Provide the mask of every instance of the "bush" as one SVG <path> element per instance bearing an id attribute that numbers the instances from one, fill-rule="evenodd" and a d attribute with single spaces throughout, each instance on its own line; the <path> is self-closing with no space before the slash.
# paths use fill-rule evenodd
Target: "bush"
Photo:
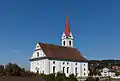
<path id="1" fill-rule="evenodd" d="M 96 81 L 95 78 L 91 77 L 89 77 L 85 80 L 88 81 Z"/>
<path id="2" fill-rule="evenodd" d="M 21 71 L 21 69 L 17 64 L 13 64 L 9 63 L 9 65 L 8 63 L 4 69 L 6 75 L 9 76 L 19 76 Z"/>
<path id="3" fill-rule="evenodd" d="M 77 81 L 77 79 L 75 75 L 74 74 L 70 74 L 69 77 L 69 81 Z"/>
<path id="4" fill-rule="evenodd" d="M 59 73 L 55 74 L 53 74 L 55 73 L 46 75 L 44 74 L 39 74 L 28 71 L 23 68 L 20 67 L 16 64 L 8 63 L 5 67 L 1 65 L 0 66 L 0 76 L 39 76 L 43 77 L 46 81 L 77 81 L 76 76 L 73 74 L 69 75 L 69 77 L 66 77 L 64 73 L 57 72 Z"/>
<path id="5" fill-rule="evenodd" d="M 116 72 L 115 75 L 118 76 L 120 75 L 120 72 Z"/>
<path id="6" fill-rule="evenodd" d="M 64 73 L 62 73 L 58 72 L 55 78 L 55 81 L 63 81 L 67 79 L 67 78 Z"/>
<path id="7" fill-rule="evenodd" d="M 73 75 L 75 74 L 72 74 L 68 77 L 66 77 L 64 73 L 57 72 L 59 73 L 55 74 L 53 74 L 55 73 L 46 75 L 44 74 L 40 74 L 41 78 L 42 77 L 47 81 L 77 81 L 76 76 Z"/>
<path id="8" fill-rule="evenodd" d="M 28 71 L 27 71 L 23 68 L 20 67 L 16 64 L 8 63 L 5 67 L 2 65 L 0 65 L 0 76 L 37 76 L 38 74 Z"/>

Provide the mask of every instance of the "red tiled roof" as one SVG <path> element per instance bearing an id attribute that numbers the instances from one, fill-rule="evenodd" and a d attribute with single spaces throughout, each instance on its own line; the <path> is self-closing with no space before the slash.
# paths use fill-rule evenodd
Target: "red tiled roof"
<path id="1" fill-rule="evenodd" d="M 120 69 L 120 67 L 118 66 L 112 66 L 113 69 Z"/>
<path id="2" fill-rule="evenodd" d="M 41 47 L 46 56 L 49 57 L 63 59 L 75 60 L 82 61 L 86 61 L 88 60 L 84 58 L 81 54 L 76 48 L 66 47 L 61 46 L 57 45 L 50 44 L 40 43 L 39 41 L 39 44 Z"/>

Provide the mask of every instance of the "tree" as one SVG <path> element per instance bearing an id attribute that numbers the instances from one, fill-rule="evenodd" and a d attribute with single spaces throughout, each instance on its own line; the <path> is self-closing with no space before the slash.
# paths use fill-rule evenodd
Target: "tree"
<path id="1" fill-rule="evenodd" d="M 62 73 L 58 72 L 56 76 L 55 81 L 63 81 L 67 79 L 67 78 L 64 73 Z"/>
<path id="2" fill-rule="evenodd" d="M 4 66 L 2 65 L 0 65 L 0 76 L 3 76 L 4 74 Z"/>
<path id="3" fill-rule="evenodd" d="M 90 73 L 88 74 L 91 76 L 96 75 L 94 76 L 99 75 L 100 76 L 101 75 L 100 70 L 101 69 L 95 68 L 91 67 L 93 68 L 89 68 Z"/>
<path id="4" fill-rule="evenodd" d="M 5 67 L 1 65 L 0 66 L 0 75 L 3 76 L 3 75 L 8 76 L 40 76 L 44 78 L 45 80 L 50 81 L 77 81 L 77 79 L 75 75 L 73 74 L 69 75 L 69 77 L 66 77 L 64 73 L 57 72 L 59 73 L 56 74 L 52 73 L 54 74 L 49 74 L 47 75 L 43 74 L 39 74 L 32 72 L 29 71 L 24 69 L 24 68 L 19 67 L 17 64 L 8 63 Z"/>
<path id="5" fill-rule="evenodd" d="M 70 74 L 69 77 L 69 81 L 77 81 L 77 79 L 75 75 L 74 74 Z"/>
<path id="6" fill-rule="evenodd" d="M 78 81 L 75 75 L 74 74 L 70 74 L 69 77 L 66 77 L 64 73 L 61 73 L 59 72 L 55 74 L 54 73 L 46 75 L 44 74 L 38 74 L 47 81 Z"/>
<path id="7" fill-rule="evenodd" d="M 96 81 L 95 78 L 91 77 L 89 77 L 85 80 L 88 81 Z"/>
<path id="8" fill-rule="evenodd" d="M 8 76 L 17 76 L 22 75 L 20 74 L 22 69 L 16 64 L 8 63 L 5 68 L 5 74 Z"/>
<path id="9" fill-rule="evenodd" d="M 99 78 L 97 76 L 96 81 L 99 81 Z"/>
<path id="10" fill-rule="evenodd" d="M 118 76 L 120 75 L 120 72 L 116 72 L 115 75 Z"/>
<path id="11" fill-rule="evenodd" d="M 4 69 L 5 75 L 8 76 L 37 76 L 39 74 L 31 72 L 26 70 L 25 69 L 20 67 L 16 64 L 8 63 Z"/>

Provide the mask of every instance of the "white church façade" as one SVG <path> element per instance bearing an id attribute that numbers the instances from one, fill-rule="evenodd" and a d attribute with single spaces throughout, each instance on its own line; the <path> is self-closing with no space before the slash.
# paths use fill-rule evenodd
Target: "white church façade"
<path id="1" fill-rule="evenodd" d="M 44 43 L 38 42 L 32 56 L 31 57 L 29 61 L 30 61 L 30 71 L 35 72 L 47 74 L 53 73 L 62 72 L 66 74 L 66 76 L 69 76 L 69 74 L 73 74 L 78 76 L 76 77 L 87 77 L 88 75 L 88 64 L 87 59 L 85 59 L 77 49 L 73 47 L 74 37 L 73 38 L 71 31 L 70 33 L 70 28 L 68 19 L 68 15 L 67 13 L 66 17 L 65 32 L 64 30 L 61 40 L 62 38 L 62 46 L 58 45 Z"/>

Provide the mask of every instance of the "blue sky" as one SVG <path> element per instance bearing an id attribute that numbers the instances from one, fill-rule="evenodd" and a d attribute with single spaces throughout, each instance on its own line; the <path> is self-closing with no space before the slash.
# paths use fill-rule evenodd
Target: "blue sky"
<path id="1" fill-rule="evenodd" d="M 66 10 L 68 10 L 70 26 L 71 27 L 71 31 L 75 37 L 74 45 L 77 48 L 81 51 L 82 55 L 89 59 L 119 59 L 120 57 L 120 5 L 120 1 L 118 0 L 1 0 L 0 3 L 0 56 L 0 64 L 5 64 L 9 62 L 13 62 L 17 63 L 21 66 L 27 68 L 29 67 L 29 62 L 28 60 L 32 54 L 33 50 L 35 47 L 37 41 L 48 43 L 57 44 L 61 45 L 61 41 L 60 39 L 63 32 L 64 31 L 65 23 Z"/>

